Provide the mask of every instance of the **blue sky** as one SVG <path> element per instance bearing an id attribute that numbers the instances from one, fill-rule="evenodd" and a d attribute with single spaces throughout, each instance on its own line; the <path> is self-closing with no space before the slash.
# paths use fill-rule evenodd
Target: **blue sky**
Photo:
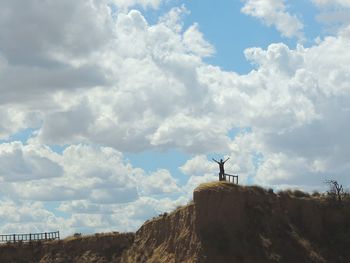
<path id="1" fill-rule="evenodd" d="M 350 139 L 347 132 L 349 128 L 350 77 L 350 20 L 346 15 L 350 7 L 350 1 L 287 0 L 197 1 L 154 0 L 52 1 L 40 2 L 29 0 L 23 6 L 15 1 L 5 0 L 0 3 L 0 132 L 0 232 L 4 234 L 61 230 L 63 236 L 77 232 L 134 231 L 148 218 L 186 203 L 191 199 L 193 190 L 198 184 L 217 179 L 218 166 L 210 159 L 231 158 L 226 164 L 226 172 L 239 174 L 241 184 L 256 184 L 277 189 L 298 188 L 308 191 L 324 189 L 323 181 L 328 178 L 338 179 L 346 187 L 350 182 L 347 174 L 350 164 L 345 156 L 349 154 Z"/>

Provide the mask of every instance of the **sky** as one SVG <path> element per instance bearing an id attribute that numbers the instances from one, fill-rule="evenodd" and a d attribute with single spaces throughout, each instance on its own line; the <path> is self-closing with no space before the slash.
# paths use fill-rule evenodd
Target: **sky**
<path id="1" fill-rule="evenodd" d="M 135 231 L 146 220 L 185 204 L 192 198 L 193 189 L 201 183 L 218 179 L 218 166 L 211 158 L 230 158 L 225 165 L 226 172 L 238 175 L 242 185 L 259 185 L 273 189 L 298 188 L 307 191 L 324 191 L 326 178 L 338 180 L 347 189 L 350 185 L 350 135 L 350 0 L 225 0 L 219 1 L 195 0 L 25 0 L 1 0 L 0 8 L 0 234 L 60 231 L 62 236 L 73 234 L 116 231 Z"/>

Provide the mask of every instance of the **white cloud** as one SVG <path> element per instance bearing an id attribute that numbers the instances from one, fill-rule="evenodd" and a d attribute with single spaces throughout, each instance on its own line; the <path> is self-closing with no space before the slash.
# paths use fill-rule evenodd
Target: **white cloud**
<path id="1" fill-rule="evenodd" d="M 159 19 L 159 23 L 163 24 L 168 28 L 169 28 L 178 33 L 180 33 L 183 29 L 184 24 L 183 20 L 184 16 L 190 14 L 189 9 L 188 11 L 184 5 L 183 5 L 179 7 L 174 7 L 169 11 L 165 14 L 160 17 Z"/>
<path id="2" fill-rule="evenodd" d="M 71 200 L 88 199 L 93 202 L 98 203 L 120 203 L 134 200 L 138 197 L 135 177 L 140 171 L 134 168 L 129 164 L 124 164 L 121 153 L 110 148 L 94 148 L 90 146 L 80 145 L 70 145 L 61 155 L 53 152 L 48 148 L 41 146 L 29 144 L 25 146 L 17 141 L 9 144 L 1 144 L 1 149 L 0 160 L 2 160 L 2 182 L 7 185 L 1 190 L 5 194 L 10 197 L 14 196 L 20 199 L 39 201 L 50 201 Z"/>
<path id="3" fill-rule="evenodd" d="M 11 221 L 15 223 L 35 223 L 39 221 L 46 220 L 54 214 L 49 212 L 47 210 L 43 209 L 42 205 L 38 202 L 27 204 L 20 204 L 20 209 L 18 209 L 18 204 L 10 201 L 2 201 L 1 204 L 0 216 L 1 222 Z"/>
<path id="4" fill-rule="evenodd" d="M 103 213 L 112 213 L 112 208 L 110 208 L 110 205 L 103 205 L 90 203 L 89 201 L 85 200 L 75 200 L 71 201 L 65 201 L 61 202 L 59 207 L 58 210 L 68 213 L 88 214 Z"/>
<path id="5" fill-rule="evenodd" d="M 350 19 L 348 15 L 350 10 L 350 8 L 343 8 L 345 9 L 328 11 L 328 10 L 321 11 L 321 13 L 316 17 L 318 21 L 328 26 L 328 32 L 336 32 L 341 28 L 350 24 Z"/>
<path id="6" fill-rule="evenodd" d="M 320 12 L 316 17 L 317 21 L 322 23 L 322 24 L 326 25 L 327 32 L 333 34 L 337 32 L 350 24 L 349 12 L 350 12 L 350 0 L 336 0 L 332 1 L 328 0 L 312 0 L 313 3 L 319 8 Z"/>
<path id="7" fill-rule="evenodd" d="M 170 173 L 164 169 L 147 174 L 141 169 L 133 168 L 130 164 L 125 162 L 121 153 L 109 147 L 94 147 L 86 145 L 72 145 L 66 148 L 62 154 L 52 152 L 49 148 L 35 144 L 24 145 L 19 142 L 1 144 L 0 155 L 2 174 L 0 203 L 2 204 L 0 211 L 0 217 L 5 224 L 0 225 L 0 229 L 9 232 L 17 232 L 21 230 L 25 232 L 34 232 L 60 229 L 64 235 L 79 232 L 109 231 L 113 229 L 129 231 L 134 230 L 147 218 L 172 209 L 177 205 L 186 201 L 173 195 L 174 193 L 180 194 L 181 190 Z M 65 212 L 65 217 L 61 218 L 47 208 L 53 204 L 58 204 L 58 211 Z M 17 171 L 19 175 L 14 178 L 13 174 Z M 42 176 L 43 170 L 49 175 Z M 172 200 L 166 195 L 172 195 Z M 55 175 L 55 168 L 59 173 Z M 18 172 L 15 167 L 22 170 Z"/>
<path id="8" fill-rule="evenodd" d="M 217 167 L 208 160 L 207 153 L 217 152 L 232 157 L 226 166 L 227 173 L 239 173 L 241 183 L 260 183 L 266 185 L 299 185 L 306 188 L 318 183 L 321 177 L 329 175 L 348 184 L 349 128 L 350 38 L 350 29 L 346 26 L 333 36 L 324 38 L 309 48 L 298 46 L 294 49 L 280 43 L 269 45 L 266 49 L 255 47 L 244 51 L 247 58 L 256 69 L 245 75 L 224 71 L 203 61 L 204 57 L 212 54 L 214 48 L 208 43 L 196 24 L 185 29 L 181 16 L 187 11 L 183 8 L 174 9 L 151 26 L 139 11 L 113 12 L 104 2 L 88 1 L 45 2 L 42 7 L 36 2 L 2 1 L 0 5 L 0 58 L 0 118 L 0 136 L 5 139 L 22 129 L 35 127 L 36 131 L 26 144 L 14 142 L 0 145 L 1 201 L 16 200 L 5 207 L 0 214 L 13 213 L 8 207 L 12 205 L 32 216 L 23 206 L 36 206 L 50 226 L 64 228 L 66 232 L 78 230 L 90 231 L 114 228 L 118 230 L 134 230 L 145 218 L 185 202 L 199 183 L 217 179 Z M 180 186 L 168 171 L 162 170 L 147 173 L 125 161 L 122 152 L 135 152 L 157 148 L 173 148 L 197 154 L 180 168 L 190 177 L 185 186 Z M 284 2 L 247 1 L 243 11 L 277 27 L 286 36 L 301 36 L 301 22 L 288 12 Z M 67 219 L 52 215 L 44 206 L 46 201 L 58 202 L 60 211 L 68 214 Z M 14 231 L 18 220 L 9 216 L 2 230 Z M 56 144 L 67 145 L 62 155 L 55 153 L 44 144 Z M 45 222 L 39 221 L 19 229 L 45 229 Z M 248 131 L 228 136 L 233 130 L 248 127 Z"/>
<path id="9" fill-rule="evenodd" d="M 184 196 L 189 199 L 192 199 L 193 197 L 193 192 L 196 187 L 201 184 L 204 183 L 215 181 L 217 180 L 217 176 L 210 174 L 204 174 L 206 175 L 196 176 L 191 176 L 184 187 L 183 188 L 183 196 Z"/>
<path id="10" fill-rule="evenodd" d="M 0 106 L 0 117 L 1 121 L 0 126 L 0 139 L 8 139 L 10 135 L 14 134 L 16 132 L 29 126 L 34 123 L 30 123 L 30 116 L 26 115 L 24 112 L 19 110 L 14 107 L 12 107 Z M 28 117 L 28 120 L 25 118 Z"/>
<path id="11" fill-rule="evenodd" d="M 348 184 L 344 171 L 348 168 L 348 162 L 342 157 L 348 155 L 348 145 L 349 139 L 346 132 L 348 128 L 345 120 L 349 117 L 348 101 L 349 97 L 349 71 L 346 66 L 350 59 L 346 52 L 349 48 L 349 39 L 348 28 L 341 31 L 337 37 L 327 37 L 319 44 L 308 49 L 302 48 L 288 51 L 288 59 L 284 59 L 287 65 L 293 65 L 287 62 L 300 55 L 300 62 L 291 67 L 294 70 L 288 70 L 289 76 L 279 73 L 282 68 L 278 59 L 269 60 L 270 56 L 279 58 L 287 53 L 279 51 L 273 56 L 268 55 L 271 47 L 276 51 L 275 47 L 270 46 L 261 59 L 261 52 L 257 50 L 258 56 L 254 55 L 260 65 L 258 69 L 254 74 L 258 75 L 260 80 L 264 79 L 258 92 L 262 92 L 267 99 L 265 109 L 268 114 L 265 119 L 262 108 L 260 110 L 263 114 L 257 114 L 253 126 L 253 130 L 257 140 L 263 143 L 260 149 L 264 155 L 264 162 L 258 172 L 257 183 L 263 181 L 272 183 L 300 185 L 304 187 L 316 185 L 323 181 L 325 177 L 331 176 Z M 266 95 L 265 92 L 271 88 Z"/>
<path id="12" fill-rule="evenodd" d="M 152 136 L 150 136 L 151 145 L 158 145 L 168 147 L 181 147 L 181 148 L 191 152 L 206 152 L 216 150 L 224 150 L 229 142 L 229 140 L 225 134 L 227 128 L 218 126 L 212 119 L 205 116 L 193 116 L 181 114 L 177 114 L 163 122 Z M 212 142 L 209 144 L 204 144 L 209 141 Z M 213 124 L 217 128 L 213 129 Z"/>
<path id="13" fill-rule="evenodd" d="M 32 233 L 54 231 L 60 230 L 62 236 L 69 234 L 67 224 L 63 218 L 57 217 L 54 213 L 47 210 L 43 206 L 40 202 L 22 202 L 4 201 L 0 201 L 1 208 L 0 209 L 0 216 L 1 220 L 0 229 L 1 233 L 5 234 L 22 233 Z"/>
<path id="14" fill-rule="evenodd" d="M 141 194 L 146 196 L 150 195 L 169 194 L 178 192 L 180 190 L 178 186 L 177 185 L 176 181 L 167 170 L 163 169 L 160 169 L 155 172 L 149 175 L 139 179 L 140 191 Z"/>
<path id="15" fill-rule="evenodd" d="M 89 1 L 79 0 L 72 2 L 67 0 L 59 1 L 48 1 L 44 2 L 28 1 L 24 2 L 17 0 L 11 1 L 5 0 L 0 3 L 1 9 L 0 18 L 1 41 L 2 51 L 10 64 L 18 66 L 30 65 L 44 68 L 50 66 L 57 69 L 56 62 L 51 58 L 56 54 L 68 54 L 74 57 L 83 57 L 92 53 L 107 43 L 109 36 L 113 31 L 112 26 L 112 19 L 110 15 L 110 8 L 101 1 Z M 89 29 L 89 34 L 86 34 L 86 29 Z"/>
<path id="16" fill-rule="evenodd" d="M 172 145 L 187 147 L 189 151 L 199 151 L 207 136 L 218 141 L 218 148 L 224 148 L 226 137 L 210 131 L 204 133 L 199 130 L 209 125 L 207 118 L 199 115 L 211 103 L 207 96 L 208 88 L 200 83 L 196 71 L 203 63 L 201 57 L 211 55 L 213 47 L 205 41 L 197 25 L 190 26 L 187 30 L 182 31 L 181 14 L 186 13 L 186 8 L 176 8 L 161 18 L 157 24 L 150 26 L 139 11 L 133 10 L 127 13 L 117 13 L 114 19 L 110 15 L 111 10 L 102 3 L 89 2 L 79 6 L 72 6 L 68 9 L 87 14 L 96 13 L 96 15 L 77 18 L 68 12 L 62 16 L 65 20 L 61 26 L 56 25 L 58 15 L 46 17 L 39 11 L 43 8 L 60 12 L 63 6 L 68 7 L 72 2 L 65 2 L 43 6 L 33 4 L 28 10 L 27 18 L 41 26 L 45 26 L 35 20 L 48 22 L 47 28 L 42 28 L 32 33 L 38 37 L 24 40 L 26 36 L 17 27 L 16 21 L 10 24 L 17 2 L 4 2 L 4 7 L 9 13 L 0 24 L 0 31 L 10 27 L 12 32 L 18 32 L 18 35 L 8 35 L 7 41 L 25 42 L 29 45 L 25 48 L 18 46 L 16 52 L 10 53 L 11 43 L 3 42 L 3 53 L 6 81 L 2 86 L 4 90 L 4 98 L 16 103 L 21 103 L 21 109 L 15 108 L 21 118 L 13 124 L 15 118 L 11 117 L 11 122 L 5 122 L 4 127 L 0 129 L 4 138 L 24 127 L 40 128 L 34 140 L 41 143 L 63 145 L 82 142 L 91 142 L 109 145 L 125 151 L 136 151 L 152 147 L 168 147 Z M 166 118 L 172 123 L 174 112 L 179 113 L 179 118 L 191 120 L 199 117 L 197 128 L 168 126 L 170 133 L 164 131 L 163 122 Z M 174 141 L 168 137 L 185 130 L 186 138 Z M 23 61 L 24 57 L 12 57 L 21 53 L 32 54 L 30 63 Z M 35 114 L 35 122 L 21 123 L 29 114 Z M 41 65 L 37 60 L 48 60 L 53 66 Z M 78 37 L 83 30 L 88 31 L 90 36 Z M 21 75 L 21 80 L 29 77 L 21 84 L 15 75 Z M 18 92 L 25 84 L 27 92 Z M 29 41 L 39 41 L 35 45 Z M 197 139 L 192 141 L 191 136 Z"/>
<path id="17" fill-rule="evenodd" d="M 313 3 L 320 7 L 335 6 L 346 7 L 350 7 L 350 1 L 348 0 L 311 0 Z"/>
<path id="18" fill-rule="evenodd" d="M 292 37 L 297 37 L 301 39 L 303 36 L 302 29 L 303 31 L 303 24 L 297 16 L 291 14 L 287 11 L 287 7 L 284 0 L 244 0 L 244 5 L 241 10 L 245 14 L 255 17 L 261 20 L 269 26 L 275 26 L 276 28 L 283 36 L 291 38 Z"/>
<path id="19" fill-rule="evenodd" d="M 132 7 L 138 5 L 142 6 L 144 8 L 151 8 L 155 9 L 159 8 L 160 4 L 161 4 L 162 0 L 107 0 L 107 2 L 114 3 L 118 7 L 122 9 L 126 9 L 130 7 Z"/>
<path id="20" fill-rule="evenodd" d="M 303 48 L 299 45 L 300 52 L 295 52 L 294 50 L 290 50 L 286 45 L 280 43 L 276 44 L 271 44 L 266 51 L 260 48 L 249 48 L 244 51 L 246 58 L 265 70 L 270 70 L 270 71 L 279 73 L 283 75 L 284 74 L 291 76 L 295 74 L 296 70 L 302 66 L 304 58 L 302 54 Z"/>
<path id="21" fill-rule="evenodd" d="M 189 176 L 202 176 L 206 174 L 215 174 L 218 170 L 216 166 L 217 166 L 213 161 L 206 159 L 208 158 L 204 155 L 198 155 L 187 161 L 184 165 L 180 167 L 180 170 L 185 174 Z"/>
<path id="22" fill-rule="evenodd" d="M 61 176 L 63 172 L 62 168 L 56 163 L 54 153 L 46 154 L 49 152 L 45 147 L 25 146 L 21 143 L 17 142 L 7 143 L 0 144 L 0 177 L 2 181 L 10 182 L 35 180 L 45 178 L 52 178 Z"/>
<path id="23" fill-rule="evenodd" d="M 68 144 L 82 141 L 99 143 L 111 145 L 121 150 L 130 151 L 138 151 L 152 146 L 160 148 L 178 144 L 182 147 L 188 147 L 188 151 L 198 151 L 206 137 L 217 137 L 211 130 L 206 133 L 198 131 L 209 124 L 206 116 L 200 116 L 210 102 L 207 97 L 208 87 L 200 83 L 197 74 L 197 68 L 203 65 L 202 57 L 210 54 L 212 48 L 204 39 L 196 26 L 190 27 L 186 32 L 179 32 L 178 27 L 174 26 L 175 15 L 164 16 L 157 25 L 150 26 L 139 11 L 133 10 L 126 14 L 119 14 L 115 23 L 116 27 L 115 32 L 111 37 L 113 44 L 107 48 L 101 49 L 99 54 L 105 59 L 98 65 L 104 69 L 115 82 L 113 86 L 98 87 L 81 92 L 74 93 L 66 91 L 61 91 L 55 95 L 54 107 L 47 111 L 43 120 L 43 125 L 38 134 L 39 141 L 43 143 L 51 143 Z M 170 124 L 163 128 L 164 119 L 169 118 L 169 122 L 173 122 L 173 116 L 175 112 L 179 114 L 177 118 L 192 120 L 199 117 L 198 126 L 194 130 L 187 126 L 181 127 L 170 127 L 170 135 L 185 129 L 188 138 L 174 142 L 167 139 L 168 135 L 164 129 L 168 129 Z M 220 136 L 218 148 L 225 144 L 225 136 Z M 186 12 L 181 9 L 173 13 Z M 196 137 L 196 141 L 192 142 L 192 135 Z"/>
<path id="24" fill-rule="evenodd" d="M 187 29 L 184 34 L 184 42 L 185 46 L 187 46 L 190 51 L 202 57 L 209 56 L 213 54 L 214 53 L 214 49 L 208 42 L 204 40 L 202 33 L 198 30 L 198 24 L 194 24 Z"/>

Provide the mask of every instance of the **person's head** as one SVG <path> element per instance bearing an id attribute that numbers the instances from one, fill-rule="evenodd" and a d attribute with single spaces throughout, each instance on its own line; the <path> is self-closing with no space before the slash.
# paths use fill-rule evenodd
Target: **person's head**
<path id="1" fill-rule="evenodd" d="M 220 159 L 220 162 L 223 162 L 223 159 Z"/>

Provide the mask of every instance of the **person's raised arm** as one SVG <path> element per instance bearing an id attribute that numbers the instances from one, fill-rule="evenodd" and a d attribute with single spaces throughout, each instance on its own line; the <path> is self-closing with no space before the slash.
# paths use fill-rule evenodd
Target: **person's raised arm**
<path id="1" fill-rule="evenodd" d="M 222 163 L 224 163 L 231 158 L 229 157 Z"/>
<path id="2" fill-rule="evenodd" d="M 213 158 L 212 159 L 212 160 L 219 164 L 219 162 Z"/>

